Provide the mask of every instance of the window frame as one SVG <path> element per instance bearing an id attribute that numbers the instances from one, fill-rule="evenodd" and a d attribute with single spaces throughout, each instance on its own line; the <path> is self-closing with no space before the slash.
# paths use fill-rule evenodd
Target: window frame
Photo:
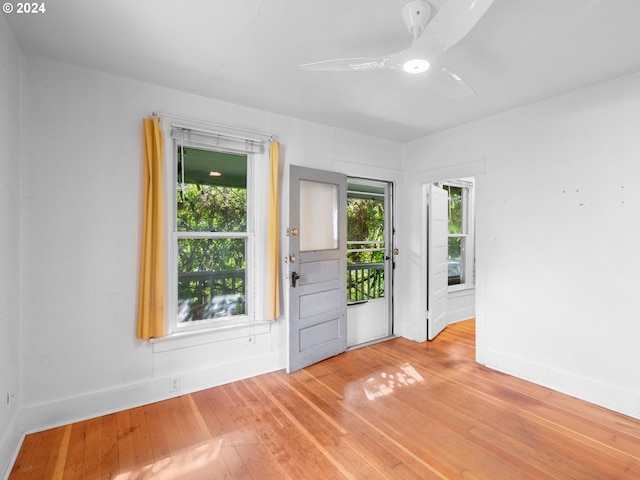
<path id="1" fill-rule="evenodd" d="M 462 233 L 456 234 L 448 233 L 447 238 L 461 238 L 465 239 L 464 253 L 461 253 L 462 267 L 460 284 L 448 285 L 448 291 L 453 292 L 471 289 L 475 288 L 475 261 L 474 220 L 475 216 L 474 211 L 474 191 L 475 183 L 473 178 L 461 178 L 438 182 L 439 188 L 446 188 L 446 186 L 458 187 L 462 189 Z"/>
<path id="2" fill-rule="evenodd" d="M 256 313 L 256 292 L 255 288 L 256 268 L 256 196 L 257 186 L 255 173 L 257 152 L 242 148 L 243 143 L 233 138 L 226 144 L 220 141 L 221 136 L 194 127 L 173 125 L 164 132 L 167 137 L 165 141 L 165 153 L 169 150 L 171 154 L 165 154 L 165 234 L 166 283 L 165 287 L 166 309 L 165 321 L 167 337 L 172 337 L 255 325 Z M 186 147 L 225 153 L 229 153 L 246 156 L 247 166 L 247 226 L 245 232 L 180 232 L 177 228 L 177 196 L 178 192 L 177 163 L 181 143 Z M 178 323 L 178 241 L 185 238 L 192 239 L 241 238 L 245 239 L 245 314 L 237 315 Z M 177 137 L 176 130 L 194 132 L 195 141 L 185 136 Z"/>

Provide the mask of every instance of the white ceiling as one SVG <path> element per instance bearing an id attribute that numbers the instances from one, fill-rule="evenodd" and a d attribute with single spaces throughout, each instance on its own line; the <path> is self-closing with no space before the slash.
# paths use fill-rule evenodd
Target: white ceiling
<path id="1" fill-rule="evenodd" d="M 453 100 L 437 95 L 422 78 L 391 70 L 360 72 L 312 72 L 298 70 L 298 64 L 345 57 L 381 56 L 408 48 L 412 39 L 401 18 L 402 0 L 47 0 L 45 14 L 4 14 L 23 52 L 149 82 L 239 104 L 398 141 L 405 141 L 539 100 L 640 71 L 640 0 L 496 0 L 469 35 L 445 53 L 441 62 L 459 75 L 478 92 L 471 99 Z M 446 0 L 431 0 L 437 10 Z"/>

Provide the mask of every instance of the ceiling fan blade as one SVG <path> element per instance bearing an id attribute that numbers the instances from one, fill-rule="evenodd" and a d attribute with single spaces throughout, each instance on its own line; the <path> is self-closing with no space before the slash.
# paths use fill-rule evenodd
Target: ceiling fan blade
<path id="1" fill-rule="evenodd" d="M 447 68 L 442 66 L 432 65 L 431 69 L 423 75 L 430 77 L 429 86 L 434 90 L 440 94 L 447 97 L 458 100 L 462 100 L 475 95 L 475 91 L 459 76 L 455 73 Z"/>
<path id="2" fill-rule="evenodd" d="M 416 41 L 414 45 L 417 51 L 428 52 L 433 49 L 434 39 L 441 50 L 445 51 L 463 39 L 472 29 L 482 17 L 493 2 L 493 0 L 447 0 L 446 2 L 427 26 L 421 36 Z"/>
<path id="3" fill-rule="evenodd" d="M 357 71 L 376 70 L 386 68 L 385 64 L 389 57 L 372 58 L 368 58 L 349 58 L 324 61 L 299 65 L 299 68 L 303 70 L 316 71 Z"/>

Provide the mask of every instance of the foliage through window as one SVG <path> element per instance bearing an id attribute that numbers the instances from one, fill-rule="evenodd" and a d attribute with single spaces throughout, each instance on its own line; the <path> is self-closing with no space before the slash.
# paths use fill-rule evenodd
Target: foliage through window
<path id="1" fill-rule="evenodd" d="M 348 184 L 347 211 L 347 299 L 348 303 L 370 300 L 385 297 L 384 261 L 386 253 L 385 236 L 385 199 L 384 188 L 362 185 Z"/>
<path id="2" fill-rule="evenodd" d="M 193 322 L 247 315 L 247 254 L 249 246 L 248 223 L 248 156 L 186 146 L 177 144 L 176 156 L 176 221 L 178 325 Z"/>
<path id="3" fill-rule="evenodd" d="M 473 284 L 473 249 L 471 231 L 472 224 L 471 220 L 473 183 L 466 180 L 443 181 L 442 186 L 448 193 L 448 286 L 467 286 Z"/>

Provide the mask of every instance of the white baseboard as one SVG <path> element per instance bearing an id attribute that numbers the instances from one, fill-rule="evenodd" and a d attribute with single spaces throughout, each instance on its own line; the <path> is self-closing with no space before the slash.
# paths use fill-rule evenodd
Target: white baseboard
<path id="1" fill-rule="evenodd" d="M 9 426 L 0 440 L 0 478 L 7 480 L 24 439 L 24 434 L 21 428 L 19 419 L 20 415 L 20 411 L 19 410 L 9 425 Z"/>
<path id="2" fill-rule="evenodd" d="M 484 364 L 488 367 L 499 371 L 580 399 L 640 420 L 640 394 L 625 390 L 615 386 L 578 376 L 574 374 L 527 361 L 489 349 L 486 353 Z"/>
<path id="3" fill-rule="evenodd" d="M 5 472 L 2 479 L 7 479 L 25 435 L 29 433 L 37 432 L 156 402 L 178 396 L 282 369 L 286 366 L 285 352 L 273 352 L 268 354 L 245 359 L 241 361 L 209 368 L 179 373 L 180 387 L 179 391 L 170 392 L 170 376 L 165 376 L 151 379 L 147 381 L 36 405 L 26 406 L 19 410 L 8 431 L 0 441 L 0 472 Z"/>
<path id="4" fill-rule="evenodd" d="M 475 318 L 475 308 L 471 307 L 469 308 L 465 308 L 453 311 L 447 312 L 447 325 L 459 322 L 473 318 Z"/>
<path id="5" fill-rule="evenodd" d="M 24 433 L 31 433 L 136 407 L 235 381 L 285 368 L 285 360 L 282 352 L 273 352 L 268 354 L 244 359 L 232 364 L 218 365 L 214 367 L 180 373 L 180 391 L 169 391 L 170 378 L 176 375 L 154 378 L 147 381 L 103 391 L 94 392 L 83 395 L 42 404 L 24 407 L 22 415 Z"/>

